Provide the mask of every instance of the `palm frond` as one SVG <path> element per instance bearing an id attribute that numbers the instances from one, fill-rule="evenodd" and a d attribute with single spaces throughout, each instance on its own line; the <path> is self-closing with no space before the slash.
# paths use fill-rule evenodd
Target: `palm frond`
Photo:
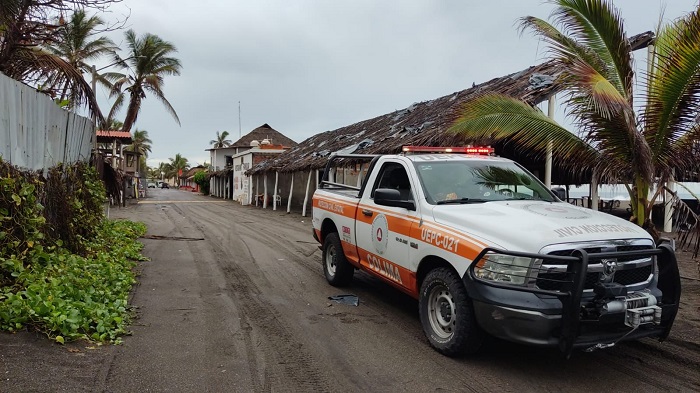
<path id="1" fill-rule="evenodd" d="M 552 2 L 558 6 L 553 13 L 556 22 L 562 25 L 564 33 L 570 35 L 573 40 L 593 51 L 606 66 L 607 72 L 601 74 L 612 83 L 621 95 L 631 103 L 634 73 L 629 42 L 625 34 L 623 23 L 618 11 L 605 1 L 573 0 L 556 0 Z"/>
<path id="2" fill-rule="evenodd" d="M 499 94 L 486 94 L 468 102 L 461 110 L 461 114 L 450 129 L 451 132 L 460 133 L 473 140 L 511 141 L 522 147 L 534 156 L 541 156 L 546 153 L 547 147 L 551 142 L 554 154 L 558 159 L 566 161 L 579 161 L 585 158 L 584 162 L 593 163 L 597 154 L 589 145 L 553 120 L 547 117 L 540 111 L 517 99 Z"/>
<path id="3" fill-rule="evenodd" d="M 150 89 L 154 94 L 161 102 L 166 108 L 166 109 L 171 115 L 174 118 L 178 125 L 182 125 L 181 124 L 180 120 L 175 110 L 170 103 L 166 98 L 161 90 Z"/>
<path id="4" fill-rule="evenodd" d="M 668 168 L 677 163 L 677 148 L 673 146 L 678 144 L 679 149 L 690 141 L 697 140 L 698 134 L 694 132 L 685 137 L 687 131 L 696 127 L 700 110 L 700 46 L 698 42 L 700 35 L 700 8 L 694 12 L 661 30 L 657 40 L 657 56 L 652 74 L 648 79 L 647 107 L 643 117 L 644 133 L 648 143 L 660 168 Z"/>
<path id="5" fill-rule="evenodd" d="M 146 93 L 150 92 L 162 103 L 178 124 L 181 124 L 178 116 L 175 110 L 163 93 L 164 75 L 179 75 L 181 66 L 180 61 L 170 55 L 178 51 L 175 46 L 155 35 L 146 33 L 138 37 L 133 30 L 128 30 L 125 34 L 127 46 L 131 55 L 129 60 L 130 68 L 133 74 L 126 83 L 114 82 L 121 90 L 125 85 L 129 85 L 124 89 L 131 93 L 123 127 L 128 130 L 136 122 L 142 101 L 146 97 Z"/>
<path id="6" fill-rule="evenodd" d="M 563 78 L 569 88 L 569 94 L 576 98 L 570 102 L 581 106 L 585 108 L 585 112 L 594 112 L 604 117 L 608 118 L 622 115 L 626 112 L 631 113 L 633 110 L 628 100 L 623 96 L 619 92 L 612 83 L 588 63 L 579 59 L 571 60 L 568 70 Z"/>
<path id="7" fill-rule="evenodd" d="M 59 86 L 67 85 L 72 92 L 72 98 L 76 105 L 86 104 L 89 112 L 100 121 L 104 120 L 90 85 L 85 80 L 81 72 L 70 64 L 60 57 L 40 47 L 34 46 L 17 49 L 9 76 L 19 80 L 30 81 L 34 84 L 39 84 L 43 81 L 51 80 Z"/>
<path id="8" fill-rule="evenodd" d="M 536 17 L 528 16 L 520 19 L 520 29 L 521 33 L 526 29 L 531 29 L 535 34 L 540 36 L 549 44 L 555 59 L 561 63 L 568 64 L 571 60 L 576 59 L 584 61 L 600 73 L 604 74 L 606 65 L 601 59 L 597 57 L 597 54 L 585 46 L 580 44 L 573 39 L 567 36 L 561 32 L 555 27 L 546 21 Z"/>

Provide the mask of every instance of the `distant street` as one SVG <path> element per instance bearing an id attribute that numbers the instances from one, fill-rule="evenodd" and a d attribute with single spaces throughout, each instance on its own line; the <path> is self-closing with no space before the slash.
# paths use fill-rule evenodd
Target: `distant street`
<path id="1" fill-rule="evenodd" d="M 210 392 L 334 391 L 400 391 L 597 392 L 700 391 L 700 342 L 696 323 L 678 323 L 667 343 L 644 340 L 593 353 L 575 352 L 570 361 L 563 360 L 556 349 L 541 349 L 490 340 L 479 355 L 458 359 L 447 358 L 432 350 L 423 334 L 417 312 L 417 302 L 360 272 L 351 288 L 343 290 L 328 286 L 323 275 L 318 244 L 312 239 L 310 217 L 257 208 L 172 189 L 149 189 L 149 197 L 124 209 L 111 209 L 111 217 L 146 222 L 148 229 L 144 252 L 151 260 L 140 265 L 141 275 L 132 300 L 138 315 L 132 327 L 133 335 L 125 337 L 122 346 L 98 346 L 81 342 L 60 347 L 32 334 L 0 334 L 0 392 L 41 391 L 104 391 L 111 392 L 162 391 Z M 329 296 L 349 293 L 360 296 L 359 307 L 330 302 Z"/>

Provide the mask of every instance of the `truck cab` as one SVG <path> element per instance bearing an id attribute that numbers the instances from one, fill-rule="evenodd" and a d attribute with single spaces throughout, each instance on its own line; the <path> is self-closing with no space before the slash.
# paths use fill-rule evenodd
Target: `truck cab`
<path id="1" fill-rule="evenodd" d="M 529 172 L 511 160 L 484 154 L 492 152 L 485 148 L 452 148 L 438 152 L 416 149 L 403 154 L 374 156 L 356 155 L 336 155 L 331 158 L 313 200 L 314 237 L 321 243 L 325 276 L 331 285 L 350 285 L 355 269 L 364 270 L 417 299 L 424 332 L 434 348 L 447 355 L 476 352 L 486 334 L 521 343 L 557 347 L 569 357 L 574 348 L 594 349 L 611 346 L 622 340 L 651 336 L 663 339 L 668 335 L 678 308 L 680 293 L 680 280 L 672 246 L 657 246 L 647 232 L 634 224 L 608 214 L 577 207 L 562 201 Z M 333 169 L 363 161 L 369 162 L 366 176 L 353 186 L 332 178 Z"/>

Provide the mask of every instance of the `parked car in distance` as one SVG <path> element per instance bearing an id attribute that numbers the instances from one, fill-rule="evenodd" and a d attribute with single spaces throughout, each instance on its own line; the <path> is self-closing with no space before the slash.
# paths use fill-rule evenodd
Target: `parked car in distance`
<path id="1" fill-rule="evenodd" d="M 156 188 L 156 184 L 151 182 L 149 182 L 147 187 L 150 188 Z"/>
<path id="2" fill-rule="evenodd" d="M 160 187 L 161 189 L 165 189 L 168 188 L 169 190 L 169 186 L 168 183 L 162 182 L 164 183 L 161 183 Z"/>

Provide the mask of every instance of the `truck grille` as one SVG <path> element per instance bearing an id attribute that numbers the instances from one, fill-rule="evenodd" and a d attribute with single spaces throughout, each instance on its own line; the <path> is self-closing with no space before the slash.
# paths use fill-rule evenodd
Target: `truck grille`
<path id="1" fill-rule="evenodd" d="M 651 258 L 638 259 L 638 257 L 622 257 L 617 259 L 617 269 L 613 277 L 613 282 L 626 286 L 645 283 L 649 280 L 654 270 L 653 262 Z M 537 276 L 535 285 L 540 289 L 547 290 L 563 290 L 566 283 L 571 278 L 567 276 L 566 269 L 566 265 L 558 263 L 554 261 L 545 261 L 545 263 L 537 269 L 540 273 Z M 602 265 L 597 261 L 592 261 L 589 265 L 584 286 L 584 290 L 592 290 L 595 284 L 600 281 L 600 277 L 602 270 Z M 654 248 L 650 245 L 619 245 L 615 247 L 619 251 L 645 250 Z M 562 249 L 553 251 L 547 253 L 548 255 L 567 256 L 571 255 L 574 249 Z M 582 248 L 589 253 L 598 253 L 610 248 L 605 244 L 604 246 L 586 247 Z"/>

